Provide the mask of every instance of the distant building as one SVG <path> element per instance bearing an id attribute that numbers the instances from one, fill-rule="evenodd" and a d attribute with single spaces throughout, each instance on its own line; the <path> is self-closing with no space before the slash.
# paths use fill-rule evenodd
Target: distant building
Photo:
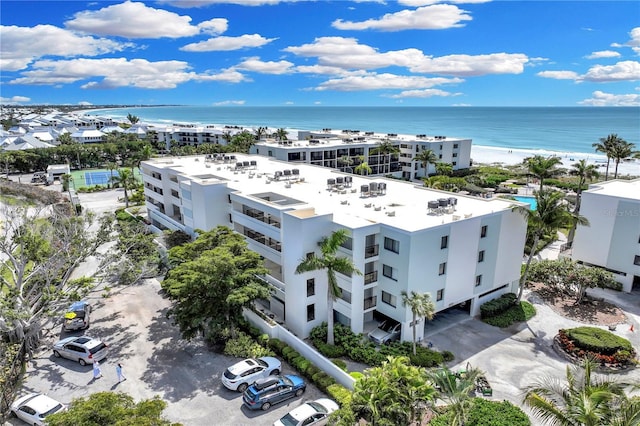
<path id="1" fill-rule="evenodd" d="M 527 223 L 523 216 L 512 210 L 513 202 L 505 199 L 484 199 L 435 190 L 399 180 L 359 176 L 302 163 L 294 164 L 256 155 L 219 154 L 204 156 L 156 158 L 141 163 L 148 219 L 156 230 L 182 230 L 193 235 L 196 229 L 209 230 L 219 225 L 228 226 L 245 237 L 250 249 L 261 255 L 270 274 L 264 279 L 273 287 L 273 295 L 266 307 L 300 337 L 307 337 L 311 329 L 327 319 L 327 283 L 325 270 L 296 275 L 295 268 L 307 255 L 320 255 L 318 241 L 339 229 L 347 229 L 351 238 L 339 249 L 339 254 L 352 260 L 363 275 L 337 276 L 342 293 L 334 304 L 333 318 L 357 332 L 369 331 L 380 320 L 390 318 L 402 324 L 402 340 L 411 340 L 411 310 L 402 304 L 402 291 L 430 292 L 438 312 L 462 308 L 471 315 L 477 315 L 481 304 L 504 293 L 517 291 Z M 422 320 L 417 327 L 418 336 L 423 335 L 425 324 Z"/>
<path id="2" fill-rule="evenodd" d="M 640 179 L 630 181 L 618 180 L 607 181 L 591 185 L 589 190 L 583 192 L 580 210 L 580 214 L 588 219 L 590 226 L 578 226 L 576 232 L 572 247 L 572 259 L 588 265 L 602 267 L 614 273 L 616 280 L 623 285 L 623 291 L 627 292 L 640 289 Z"/>

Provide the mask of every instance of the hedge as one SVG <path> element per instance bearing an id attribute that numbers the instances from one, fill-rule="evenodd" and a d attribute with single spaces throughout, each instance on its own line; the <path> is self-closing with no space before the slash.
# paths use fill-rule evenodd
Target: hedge
<path id="1" fill-rule="evenodd" d="M 621 350 L 632 352 L 634 350 L 630 341 L 614 334 L 606 330 L 594 327 L 585 327 L 587 326 L 563 330 L 575 345 L 582 349 L 591 351 L 606 355 L 612 355 Z"/>
<path id="2" fill-rule="evenodd" d="M 464 423 L 465 426 L 530 426 L 531 422 L 527 415 L 518 407 L 507 401 L 500 402 L 488 400 L 481 398 L 473 398 L 472 403 Z M 429 426 L 449 426 L 457 423 L 453 421 L 453 413 L 449 410 L 433 419 L 429 422 Z"/>
<path id="3" fill-rule="evenodd" d="M 505 328 L 517 322 L 522 322 L 527 321 L 533 317 L 536 313 L 535 307 L 530 303 L 522 300 L 519 304 L 513 305 L 505 311 L 495 316 L 491 317 L 483 318 L 483 322 L 498 327 Z"/>
<path id="4" fill-rule="evenodd" d="M 480 309 L 481 317 L 482 319 L 495 316 L 504 312 L 516 303 L 517 297 L 514 293 L 507 293 L 500 296 L 500 297 L 487 302 L 481 305 Z"/>

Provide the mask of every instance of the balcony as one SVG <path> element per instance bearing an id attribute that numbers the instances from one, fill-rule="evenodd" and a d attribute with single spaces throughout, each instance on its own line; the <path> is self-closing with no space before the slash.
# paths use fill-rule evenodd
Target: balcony
<path id="1" fill-rule="evenodd" d="M 364 284 L 367 285 L 378 281 L 378 271 L 371 271 L 373 272 L 365 273 L 364 276 Z"/>
<path id="2" fill-rule="evenodd" d="M 365 247 L 365 258 L 369 258 L 371 257 L 378 256 L 379 252 L 379 245 L 377 244 L 373 244 L 375 245 L 372 245 Z"/>
<path id="3" fill-rule="evenodd" d="M 377 303 L 377 296 L 372 296 L 374 297 L 369 297 L 364 299 L 363 304 L 363 310 L 368 310 L 376 307 Z"/>

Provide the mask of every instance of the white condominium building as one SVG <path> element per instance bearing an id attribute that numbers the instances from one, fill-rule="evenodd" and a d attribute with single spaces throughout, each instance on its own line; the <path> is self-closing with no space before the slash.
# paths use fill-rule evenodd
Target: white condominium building
<path id="1" fill-rule="evenodd" d="M 625 292 L 640 288 L 640 179 L 629 181 L 615 180 L 594 184 L 590 186 L 589 190 L 583 192 L 580 210 L 580 214 L 588 219 L 590 226 L 578 226 L 572 246 L 572 258 L 585 264 L 601 267 L 613 272 L 617 281 L 621 283 Z"/>
<path id="2" fill-rule="evenodd" d="M 423 150 L 432 150 L 438 162 L 450 163 L 454 170 L 470 168 L 472 139 L 462 139 L 443 136 L 409 135 L 386 133 L 365 132 L 356 130 L 344 130 L 337 132 L 330 129 L 325 129 L 317 132 L 298 131 L 298 140 L 279 140 L 271 139 L 258 142 L 251 149 L 250 153 L 266 156 L 287 162 L 304 163 L 338 169 L 347 172 L 354 173 L 359 164 L 366 162 L 371 169 L 369 175 L 389 175 L 407 180 L 415 180 L 427 175 L 424 164 L 415 157 Z M 394 155 L 375 151 L 379 143 L 388 140 L 398 150 Z M 436 172 L 435 163 L 426 164 L 429 175 Z"/>
<path id="3" fill-rule="evenodd" d="M 305 164 L 293 164 L 256 155 L 220 154 L 205 156 L 152 159 L 141 164 L 148 217 L 157 229 L 180 229 L 192 234 L 195 229 L 208 230 L 223 224 L 245 236 L 250 248 L 262 256 L 270 272 L 267 281 L 276 289 L 267 307 L 296 334 L 302 338 L 327 318 L 327 286 L 326 271 L 296 274 L 295 269 L 302 260 L 313 253 L 320 255 L 318 241 L 339 229 L 347 229 L 350 237 L 338 253 L 351 259 L 362 275 L 345 276 L 337 273 L 342 295 L 334 303 L 334 318 L 357 332 L 364 332 L 376 320 L 391 318 L 402 323 L 402 339 L 411 340 L 411 310 L 402 304 L 401 291 L 430 293 L 438 311 L 464 306 L 472 316 L 477 314 L 481 303 L 517 289 L 527 226 L 523 215 L 512 211 L 513 202 L 501 199 L 485 199 L 434 190 L 393 179 L 365 177 Z M 424 320 L 418 324 L 418 336 L 423 334 Z"/>

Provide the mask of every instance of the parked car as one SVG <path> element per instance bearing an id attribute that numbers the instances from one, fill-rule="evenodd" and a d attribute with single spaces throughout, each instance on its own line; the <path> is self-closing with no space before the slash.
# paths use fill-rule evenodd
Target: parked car
<path id="1" fill-rule="evenodd" d="M 304 403 L 291 411 L 273 424 L 273 426 L 319 426 L 327 424 L 329 415 L 333 412 L 339 409 L 339 407 L 337 403 L 327 398 L 322 398 L 317 400 Z"/>
<path id="2" fill-rule="evenodd" d="M 67 310 L 64 316 L 64 322 L 63 326 L 66 331 L 69 331 L 88 328 L 90 321 L 91 305 L 85 301 L 78 301 L 71 304 L 71 305 Z"/>
<path id="3" fill-rule="evenodd" d="M 277 358 L 271 357 L 262 357 L 260 358 L 252 358 L 246 359 L 235 364 L 225 370 L 221 377 L 222 382 L 228 389 L 243 392 L 258 379 L 265 378 L 271 375 L 279 375 L 281 370 L 281 362 Z"/>
<path id="4" fill-rule="evenodd" d="M 102 341 L 86 336 L 81 336 L 79 337 L 69 337 L 61 340 L 54 344 L 53 349 L 54 356 L 58 358 L 62 357 L 79 362 L 82 366 L 93 363 L 93 361 L 100 361 L 106 357 L 107 353 L 107 345 Z"/>
<path id="5" fill-rule="evenodd" d="M 379 324 L 377 328 L 368 333 L 368 337 L 375 343 L 379 345 L 386 344 L 393 341 L 399 340 L 401 331 L 401 324 L 395 321 L 391 320 L 386 320 Z"/>
<path id="6" fill-rule="evenodd" d="M 285 375 L 266 378 L 257 380 L 254 384 L 248 387 L 243 394 L 243 401 L 245 406 L 252 410 L 262 409 L 267 411 L 272 405 L 291 398 L 300 396 L 306 391 L 306 385 L 302 377 L 294 375 Z"/>
<path id="7" fill-rule="evenodd" d="M 39 426 L 45 424 L 45 419 L 47 416 L 68 409 L 65 405 L 43 394 L 35 393 L 31 393 L 16 400 L 10 407 L 11 412 L 20 419 L 30 425 L 35 425 Z"/>

